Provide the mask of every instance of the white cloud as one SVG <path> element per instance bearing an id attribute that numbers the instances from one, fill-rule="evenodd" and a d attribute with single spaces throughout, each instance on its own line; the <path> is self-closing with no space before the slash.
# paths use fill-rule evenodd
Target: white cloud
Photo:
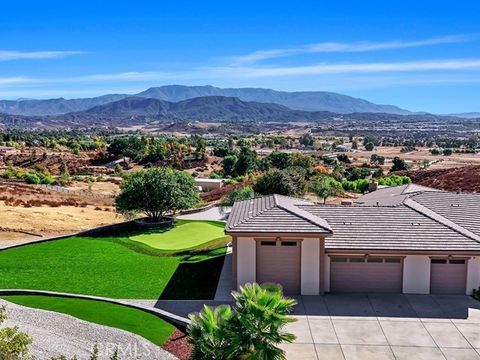
<path id="1" fill-rule="evenodd" d="M 232 65 L 236 66 L 255 63 L 264 60 L 288 56 L 305 53 L 329 53 L 342 52 L 347 53 L 376 51 L 394 49 L 429 46 L 441 44 L 454 43 L 470 41 L 477 37 L 473 35 L 450 35 L 446 36 L 412 41 L 404 41 L 398 40 L 383 42 L 370 42 L 366 41 L 349 43 L 333 42 L 325 42 L 307 45 L 291 48 L 264 50 L 257 51 L 244 55 L 230 58 Z"/>
<path id="2" fill-rule="evenodd" d="M 226 67 L 206 68 L 210 72 L 225 76 L 246 77 L 268 77 L 291 76 L 302 76 L 349 73 L 372 73 L 395 72 L 411 72 L 440 70 L 445 71 L 468 70 L 480 70 L 480 59 L 453 59 L 451 60 L 434 60 L 418 61 L 396 62 L 356 63 L 332 64 L 326 63 L 304 66 L 278 67 L 234 67 L 232 66 Z"/>
<path id="3" fill-rule="evenodd" d="M 0 50 L 0 61 L 24 60 L 27 59 L 52 59 L 63 58 L 68 56 L 81 55 L 87 53 L 82 51 L 33 51 L 29 52 L 21 51 L 4 51 Z"/>

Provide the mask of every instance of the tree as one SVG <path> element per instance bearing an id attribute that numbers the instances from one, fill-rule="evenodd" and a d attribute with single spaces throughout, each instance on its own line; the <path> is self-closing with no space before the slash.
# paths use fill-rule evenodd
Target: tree
<path id="1" fill-rule="evenodd" d="M 238 160 L 238 158 L 236 155 L 232 154 L 232 155 L 225 156 L 225 157 L 223 161 L 223 175 L 226 176 L 235 176 L 235 166 Z"/>
<path id="2" fill-rule="evenodd" d="M 338 154 L 337 157 L 338 161 L 342 162 L 343 163 L 347 164 L 351 163 L 350 159 L 349 159 L 348 155 L 344 154 Z"/>
<path id="3" fill-rule="evenodd" d="M 304 146 L 313 146 L 314 142 L 314 139 L 310 133 L 304 133 L 299 139 L 299 143 Z"/>
<path id="4" fill-rule="evenodd" d="M 257 155 L 255 151 L 250 149 L 247 147 L 242 147 L 238 157 L 237 163 L 236 161 L 235 166 L 235 172 L 236 176 L 242 176 L 246 174 L 254 171 L 257 167 Z"/>
<path id="5" fill-rule="evenodd" d="M 254 197 L 254 193 L 253 189 L 249 186 L 245 186 L 243 187 L 239 187 L 234 189 L 222 198 L 222 199 L 220 203 L 221 206 L 232 206 L 235 202 L 236 201 L 246 200 L 250 199 Z"/>
<path id="6" fill-rule="evenodd" d="M 444 156 L 448 156 L 452 155 L 453 151 L 452 149 L 448 148 L 443 150 L 443 154 Z"/>
<path id="7" fill-rule="evenodd" d="M 194 155 L 196 159 L 204 159 L 206 155 L 206 142 L 204 138 L 196 134 L 193 138 L 193 144 L 195 148 L 195 152 Z"/>
<path id="8" fill-rule="evenodd" d="M 384 165 L 385 161 L 385 157 L 376 154 L 372 154 L 370 158 L 370 163 L 373 165 Z"/>
<path id="9" fill-rule="evenodd" d="M 132 212 L 137 213 L 141 212 L 154 219 L 159 220 L 167 213 L 190 208 L 198 204 L 199 200 L 199 196 L 195 184 L 194 179 L 187 173 L 169 168 L 154 167 L 146 170 L 142 170 L 131 173 L 126 176 L 121 187 L 121 193 L 116 199 L 116 205 L 119 212 L 126 213 Z"/>
<path id="10" fill-rule="evenodd" d="M 323 199 L 325 204 L 328 197 L 339 195 L 343 192 L 342 184 L 340 182 L 329 176 L 323 176 L 318 178 L 311 182 L 310 187 L 310 191 L 314 192 L 318 196 Z"/>
<path id="11" fill-rule="evenodd" d="M 284 152 L 274 151 L 268 155 L 266 159 L 269 164 L 273 167 L 280 169 L 284 169 L 292 165 L 292 158 L 291 154 Z"/>
<path id="12" fill-rule="evenodd" d="M 406 162 L 402 159 L 398 157 L 394 157 L 393 161 L 392 159 L 393 166 L 392 164 L 391 172 L 406 170 L 408 169 L 408 166 Z"/>
<path id="13" fill-rule="evenodd" d="M 364 145 L 367 152 L 368 151 L 373 151 L 374 149 L 374 144 L 370 142 L 369 142 Z"/>
<path id="14" fill-rule="evenodd" d="M 263 195 L 276 194 L 290 196 L 296 196 L 303 195 L 305 190 L 305 182 L 304 177 L 293 172 L 276 169 L 271 169 L 258 178 L 253 188 L 255 192 Z"/>
<path id="15" fill-rule="evenodd" d="M 25 360 L 32 359 L 29 354 L 28 346 L 32 343 L 32 339 L 30 338 L 28 334 L 19 331 L 18 327 L 6 327 L 0 329 L 0 359 L 5 360 Z M 6 308 L 5 306 L 0 306 L 0 325 L 7 319 Z"/>
<path id="16" fill-rule="evenodd" d="M 273 285 L 261 286 L 257 284 L 247 284 L 237 293 L 233 293 L 235 304 L 233 308 L 227 305 L 222 305 L 214 309 L 205 306 L 201 312 L 190 316 L 191 322 L 187 329 L 189 336 L 189 342 L 194 345 L 192 358 L 206 360 L 224 359 L 228 360 L 239 359 L 260 359 L 267 360 L 286 359 L 284 351 L 276 346 L 284 342 L 293 342 L 295 338 L 294 334 L 287 333 L 284 329 L 286 325 L 297 320 L 288 316 L 296 304 L 295 300 L 284 297 L 280 287 Z"/>

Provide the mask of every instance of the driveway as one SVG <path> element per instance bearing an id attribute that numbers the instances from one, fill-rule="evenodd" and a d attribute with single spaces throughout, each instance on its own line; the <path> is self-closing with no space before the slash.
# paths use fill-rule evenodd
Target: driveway
<path id="1" fill-rule="evenodd" d="M 281 346 L 286 350 L 288 359 L 365 360 L 373 359 L 422 360 L 438 359 L 459 360 L 480 360 L 480 303 L 469 296 L 444 295 L 420 295 L 374 294 L 364 295 L 360 294 L 336 295 L 304 297 L 298 299 L 299 303 L 295 310 L 294 314 L 298 321 L 289 325 L 288 330 L 297 336 L 296 342 Z"/>

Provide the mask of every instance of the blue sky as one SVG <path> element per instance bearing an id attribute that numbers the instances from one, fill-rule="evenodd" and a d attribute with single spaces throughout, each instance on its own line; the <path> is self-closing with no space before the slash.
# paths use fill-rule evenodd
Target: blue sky
<path id="1" fill-rule="evenodd" d="M 98 96 L 107 93 L 134 93 L 150 87 L 168 84 L 202 85 L 207 84 L 223 87 L 265 87 L 288 91 L 303 90 L 332 91 L 363 98 L 378 103 L 394 104 L 412 110 L 438 113 L 480 111 L 480 3 L 476 1 L 396 1 L 186 1 L 19 1 L 3 0 L 0 13 L 0 99 Z"/>

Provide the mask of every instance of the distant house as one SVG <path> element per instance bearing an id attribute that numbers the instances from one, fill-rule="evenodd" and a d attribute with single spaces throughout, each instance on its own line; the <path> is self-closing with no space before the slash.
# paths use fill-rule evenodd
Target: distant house
<path id="1" fill-rule="evenodd" d="M 353 148 L 353 147 L 352 143 L 345 143 L 336 146 L 335 150 L 341 152 L 351 152 Z"/>
<path id="2" fill-rule="evenodd" d="M 267 283 L 272 282 L 281 284 L 287 294 L 319 295 L 328 292 L 374 292 L 420 294 L 469 294 L 480 286 L 480 195 L 451 193 L 414 185 L 406 185 L 374 191 L 357 199 L 357 203 L 348 205 L 319 205 L 303 200 L 277 195 L 273 195 L 236 202 L 233 207 L 224 231 L 233 237 L 233 275 L 235 287 L 251 282 Z"/>
<path id="3" fill-rule="evenodd" d="M 206 192 L 221 188 L 224 184 L 224 180 L 222 179 L 215 179 L 199 178 L 195 178 L 195 182 L 200 191 L 205 192 Z"/>

